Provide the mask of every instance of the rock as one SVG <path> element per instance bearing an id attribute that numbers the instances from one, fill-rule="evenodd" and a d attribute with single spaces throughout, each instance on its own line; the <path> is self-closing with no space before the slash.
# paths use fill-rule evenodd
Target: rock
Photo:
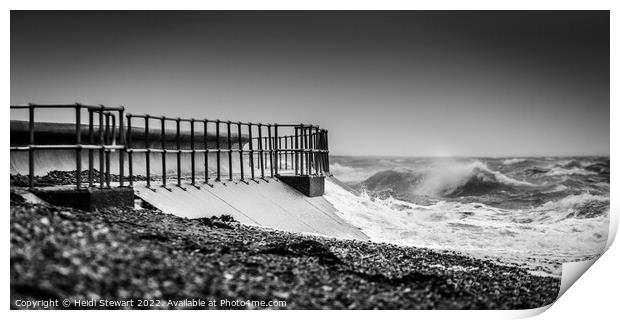
<path id="1" fill-rule="evenodd" d="M 70 220 L 74 218 L 74 216 L 71 212 L 67 211 L 61 211 L 57 214 L 62 218 L 65 219 Z"/>

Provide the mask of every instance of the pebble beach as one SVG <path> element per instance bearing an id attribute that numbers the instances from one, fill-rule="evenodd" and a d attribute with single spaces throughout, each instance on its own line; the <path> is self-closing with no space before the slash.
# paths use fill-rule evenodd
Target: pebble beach
<path id="1" fill-rule="evenodd" d="M 560 284 L 559 278 L 532 275 L 524 268 L 477 259 L 454 252 L 400 246 L 366 241 L 346 240 L 298 234 L 242 225 L 227 217 L 188 219 L 166 214 L 154 209 L 109 209 L 87 212 L 70 208 L 28 203 L 18 194 L 11 192 L 10 221 L 10 282 L 11 308 L 20 308 L 13 302 L 18 299 L 60 299 L 99 301 L 104 299 L 114 301 L 143 300 L 156 301 L 147 305 L 70 305 L 74 309 L 112 309 L 123 308 L 176 309 L 180 308 L 203 309 L 432 309 L 529 309 L 548 305 L 556 299 Z M 197 305 L 191 301 L 219 301 L 214 305 Z M 265 305 L 234 303 L 236 301 L 263 301 Z"/>

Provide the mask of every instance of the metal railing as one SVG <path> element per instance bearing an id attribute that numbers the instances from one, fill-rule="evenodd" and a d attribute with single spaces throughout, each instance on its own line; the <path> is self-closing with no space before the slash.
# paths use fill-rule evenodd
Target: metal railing
<path id="1" fill-rule="evenodd" d="M 94 152 L 99 150 L 99 188 L 110 187 L 110 152 L 124 149 L 124 141 L 125 135 L 124 131 L 123 118 L 124 107 L 107 107 L 102 105 L 96 106 L 77 103 L 73 104 L 41 105 L 34 104 L 20 105 L 13 105 L 9 107 L 14 110 L 23 109 L 28 109 L 28 146 L 10 146 L 11 151 L 28 152 L 28 184 L 30 188 L 34 188 L 35 167 L 34 152 L 38 150 L 75 150 L 76 167 L 75 178 L 77 188 L 82 188 L 82 153 L 85 149 L 88 153 L 88 186 L 93 188 L 94 184 L 93 174 L 94 170 Z M 36 109 L 75 109 L 75 144 L 37 144 L 35 138 L 35 113 Z M 83 134 L 82 113 L 85 109 L 88 113 L 87 132 L 87 142 L 82 142 Z M 119 151 L 119 184 L 123 186 L 124 153 Z M 97 137 L 95 135 L 94 115 L 98 115 Z M 119 140 L 117 145 L 116 136 L 116 117 L 119 117 L 118 129 Z"/>
<path id="2" fill-rule="evenodd" d="M 128 160 L 128 182 L 131 187 L 136 180 L 134 168 L 136 154 L 144 154 L 146 186 L 150 188 L 154 181 L 152 155 L 161 153 L 161 186 L 169 190 L 167 171 L 171 166 L 167 163 L 167 154 L 176 154 L 176 185 L 183 189 L 182 182 L 188 177 L 192 186 L 198 187 L 199 180 L 212 187 L 211 181 L 233 180 L 236 175 L 239 181 L 245 183 L 259 179 L 266 180 L 266 176 L 273 177 L 280 175 L 320 175 L 329 174 L 328 132 L 315 125 L 305 124 L 270 124 L 202 119 L 171 118 L 163 116 L 124 114 L 124 107 L 115 108 L 100 106 L 91 106 L 77 103 L 72 105 L 27 105 L 11 106 L 11 109 L 29 109 L 28 125 L 29 143 L 25 146 L 11 147 L 11 151 L 27 151 L 29 167 L 28 179 L 30 188 L 34 187 L 34 151 L 42 149 L 58 150 L 65 149 L 76 149 L 76 188 L 83 187 L 81 179 L 82 151 L 88 150 L 88 186 L 93 187 L 93 153 L 99 150 L 99 188 L 110 187 L 110 153 L 118 149 L 119 173 L 119 185 L 124 186 L 125 152 Z M 35 139 L 35 110 L 41 108 L 75 108 L 75 144 L 60 145 L 56 144 L 37 145 Z M 88 143 L 82 143 L 81 110 L 88 110 Z M 189 177 L 183 176 L 182 154 L 189 154 Z M 98 135 L 95 136 L 94 115 L 99 116 Z M 204 176 L 198 177 L 197 165 L 203 166 Z M 158 133 L 152 129 L 152 121 L 157 121 Z M 197 163 L 197 154 L 202 154 L 202 163 Z M 214 155 L 215 164 L 210 164 L 209 155 Z M 233 166 L 233 156 L 238 156 L 238 164 Z M 143 127 L 134 126 L 138 120 L 144 123 Z M 140 139 L 144 142 L 142 147 L 133 140 Z M 181 130 L 181 125 L 189 125 L 189 130 Z M 210 169 L 214 169 L 214 175 L 210 174 Z M 223 170 L 228 172 L 224 178 Z M 222 160 L 228 164 L 222 165 Z"/>

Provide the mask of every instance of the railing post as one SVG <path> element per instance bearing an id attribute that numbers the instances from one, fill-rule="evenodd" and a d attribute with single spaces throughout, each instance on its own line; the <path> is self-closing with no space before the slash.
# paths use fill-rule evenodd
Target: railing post
<path id="1" fill-rule="evenodd" d="M 109 115 L 111 119 L 111 134 L 110 138 L 109 145 L 116 146 L 116 118 L 115 116 L 111 111 Z M 110 163 L 111 153 L 115 151 L 115 149 L 112 149 L 108 150 L 108 164 L 106 170 L 107 170 L 106 175 L 107 173 L 107 185 L 108 189 L 110 187 L 111 179 L 111 167 Z"/>
<path id="2" fill-rule="evenodd" d="M 289 154 L 288 147 L 288 136 L 285 136 L 284 139 L 284 147 L 286 151 L 284 152 L 285 160 L 285 170 L 288 170 L 288 152 Z"/>
<path id="3" fill-rule="evenodd" d="M 320 130 L 320 138 L 321 158 L 321 173 L 322 175 L 325 173 L 326 163 L 325 163 L 327 156 L 326 158 L 325 149 L 325 134 L 324 130 Z"/>
<path id="4" fill-rule="evenodd" d="M 316 158 L 316 171 L 317 175 L 322 175 L 322 164 L 323 158 L 322 147 L 321 142 L 322 144 L 321 137 L 321 133 L 319 129 L 317 128 L 315 136 L 316 146 L 317 151 Z"/>
<path id="5" fill-rule="evenodd" d="M 298 149 L 299 145 L 299 141 L 298 129 L 296 126 L 294 129 L 294 153 L 293 153 L 295 160 L 294 158 L 294 163 L 295 175 L 298 175 L 300 166 L 299 165 L 299 157 L 298 153 L 299 151 Z"/>
<path id="6" fill-rule="evenodd" d="M 106 160 L 105 175 L 105 179 L 107 188 L 110 188 L 110 150 L 106 148 L 105 151 Z M 111 115 L 110 113 L 106 113 L 105 118 L 106 122 L 105 133 L 105 142 L 106 146 L 111 144 L 110 131 L 110 119 Z"/>
<path id="7" fill-rule="evenodd" d="M 306 175 L 311 175 L 310 166 L 310 152 L 308 151 L 310 147 L 309 144 L 309 132 L 310 128 L 305 126 L 303 136 L 304 134 L 304 144 L 305 154 Z"/>
<path id="8" fill-rule="evenodd" d="M 88 151 L 88 187 L 91 188 L 93 187 L 93 160 L 94 162 L 93 150 L 89 148 Z M 89 143 L 90 145 L 94 145 L 94 138 L 93 111 L 90 109 L 88 109 L 88 123 L 89 121 L 88 129 Z"/>
<path id="9" fill-rule="evenodd" d="M 268 145 L 269 149 L 270 175 L 273 179 L 274 176 L 274 166 L 273 161 L 274 157 L 273 150 L 274 150 L 273 145 L 272 135 L 271 124 L 269 124 L 267 125 L 268 131 L 268 139 L 269 143 Z"/>
<path id="10" fill-rule="evenodd" d="M 75 123 L 76 143 L 76 148 L 75 152 L 76 162 L 76 188 L 80 190 L 81 184 L 81 174 L 82 168 L 81 153 L 81 105 L 78 103 L 76 103 L 75 108 L 75 117 L 76 125 Z"/>
<path id="11" fill-rule="evenodd" d="M 305 128 L 302 123 L 300 128 L 300 132 L 299 136 L 300 142 L 300 150 L 301 148 L 300 155 L 300 175 L 304 175 L 306 165 L 305 162 L 305 146 L 304 141 Z"/>
<path id="12" fill-rule="evenodd" d="M 129 183 L 132 188 L 133 186 L 133 160 L 132 141 L 132 135 L 131 118 L 131 114 L 127 113 L 127 141 L 126 150 L 128 151 L 128 155 Z"/>
<path id="13" fill-rule="evenodd" d="M 204 153 L 204 157 L 205 183 L 207 183 L 207 185 L 209 181 L 208 164 L 208 159 L 209 153 L 207 136 L 208 130 L 208 120 L 206 119 L 202 122 L 204 123 L 203 130 L 203 134 L 204 148 L 205 152 Z"/>
<path id="14" fill-rule="evenodd" d="M 318 136 L 319 128 L 317 127 L 315 128 L 315 132 L 313 135 L 313 144 L 312 142 L 313 148 L 313 162 L 315 170 L 315 174 L 318 175 L 319 173 L 319 165 L 320 159 L 318 158 L 320 154 L 321 153 L 318 154 L 314 151 L 318 149 L 317 147 L 318 143 Z"/>
<path id="15" fill-rule="evenodd" d="M 328 130 L 324 130 L 325 138 L 325 147 L 326 153 L 325 151 L 326 163 L 326 171 L 329 175 L 330 171 L 329 152 L 328 135 Z"/>
<path id="16" fill-rule="evenodd" d="M 104 109 L 105 109 L 103 105 L 101 105 L 99 111 L 99 142 L 100 146 L 99 155 L 99 187 L 104 189 L 105 185 L 105 176 L 104 178 L 105 168 L 104 164 L 105 158 L 105 142 L 104 137 L 105 139 L 104 132 Z"/>
<path id="17" fill-rule="evenodd" d="M 312 136 L 313 128 L 312 126 L 309 126 L 307 130 L 308 148 L 308 159 L 309 157 L 308 164 L 308 175 L 312 175 L 312 174 L 314 163 L 313 154 L 314 156 L 313 147 L 313 140 Z"/>
<path id="18" fill-rule="evenodd" d="M 317 136 L 318 128 L 314 127 L 312 131 L 313 132 L 311 138 L 312 138 L 312 142 L 313 150 L 312 148 L 313 154 L 313 163 L 314 175 L 318 175 L 319 156 L 318 149 L 318 145 Z"/>
<path id="19" fill-rule="evenodd" d="M 108 144 L 115 146 L 116 144 L 116 116 L 111 112 L 110 111 L 111 124 L 111 128 L 110 143 Z M 112 149 L 111 152 L 114 152 L 115 149 Z"/>
<path id="20" fill-rule="evenodd" d="M 284 137 L 278 137 L 277 144 L 278 142 L 278 151 L 279 149 L 278 156 L 278 168 L 279 170 L 283 169 L 282 160 L 282 156 L 283 142 L 282 142 Z"/>
<path id="21" fill-rule="evenodd" d="M 119 112 L 119 141 L 120 145 L 125 146 L 125 140 L 124 117 L 124 106 L 121 106 L 121 110 Z M 119 163 L 119 184 L 122 188 L 124 185 L 124 149 L 118 149 Z"/>
<path id="22" fill-rule="evenodd" d="M 242 138 L 241 133 L 242 135 L 242 129 L 241 122 L 238 122 L 238 146 L 239 150 L 240 166 L 240 172 L 241 178 L 240 176 L 240 181 L 245 181 L 244 176 L 243 156 Z"/>
<path id="23" fill-rule="evenodd" d="M 220 155 L 221 157 L 220 138 L 220 119 L 216 120 L 216 147 L 217 151 L 216 152 L 217 172 L 217 176 L 216 181 L 221 181 L 221 163 Z"/>
<path id="24" fill-rule="evenodd" d="M 263 138 L 263 147 L 267 150 L 264 154 L 265 169 L 268 165 L 267 160 L 270 154 L 269 144 L 267 135 L 266 137 Z"/>
<path id="25" fill-rule="evenodd" d="M 263 152 L 264 154 L 263 148 L 262 129 L 262 124 L 260 123 L 258 123 L 258 130 L 259 140 L 258 138 L 259 146 L 259 154 L 260 158 L 259 160 L 261 172 L 261 178 L 264 179 L 264 161 Z"/>
<path id="26" fill-rule="evenodd" d="M 161 136 L 160 134 L 162 153 L 162 185 L 165 189 L 167 182 L 167 170 L 166 166 L 167 156 L 166 141 L 165 124 L 166 120 L 165 116 L 162 116 L 160 121 L 161 123 Z"/>
<path id="27" fill-rule="evenodd" d="M 180 118 L 176 118 L 176 138 L 177 158 L 177 184 L 180 188 L 181 184 L 181 169 L 182 171 L 181 164 L 181 145 L 180 140 Z"/>
<path id="28" fill-rule="evenodd" d="M 314 149 L 313 130 L 315 129 L 311 125 L 308 129 L 308 136 L 309 162 L 308 169 L 309 167 L 308 174 L 311 175 L 315 164 L 314 161 Z"/>
<path id="29" fill-rule="evenodd" d="M 274 124 L 274 146 L 275 152 L 274 156 L 275 162 L 276 162 L 274 167 L 276 177 L 277 175 L 278 177 L 278 167 L 280 163 L 279 158 L 279 149 L 281 149 L 279 145 L 278 144 L 279 140 L 278 133 L 278 124 Z"/>
<path id="30" fill-rule="evenodd" d="M 29 110 L 29 146 L 28 153 L 29 173 L 28 177 L 29 181 L 29 187 L 31 190 L 34 186 L 34 149 L 31 147 L 35 144 L 34 131 L 34 108 L 35 108 L 33 104 L 29 104 L 28 108 Z"/>
<path id="31" fill-rule="evenodd" d="M 228 163 L 229 181 L 233 181 L 232 160 L 232 149 L 231 128 L 231 122 L 230 120 L 226 122 L 227 128 L 227 132 L 228 152 Z"/>
<path id="32" fill-rule="evenodd" d="M 192 185 L 196 186 L 195 175 L 195 156 L 196 152 L 195 147 L 195 120 L 193 117 L 190 121 L 190 139 L 191 155 L 190 153 L 191 161 L 191 181 Z"/>
<path id="33" fill-rule="evenodd" d="M 145 136 L 146 158 L 146 173 L 147 187 L 150 188 L 150 181 L 151 183 L 150 174 L 150 140 L 149 135 L 150 137 L 149 128 L 149 120 L 150 116 L 148 115 L 149 114 L 145 115 Z"/>
<path id="34" fill-rule="evenodd" d="M 251 180 L 255 180 L 254 157 L 253 146 L 252 127 L 252 123 L 248 123 L 248 127 L 249 147 L 249 163 L 251 174 Z"/>
<path id="35" fill-rule="evenodd" d="M 300 142 L 300 175 L 304 175 L 305 163 L 305 146 L 304 141 L 305 132 L 304 125 L 300 124 L 299 134 Z"/>

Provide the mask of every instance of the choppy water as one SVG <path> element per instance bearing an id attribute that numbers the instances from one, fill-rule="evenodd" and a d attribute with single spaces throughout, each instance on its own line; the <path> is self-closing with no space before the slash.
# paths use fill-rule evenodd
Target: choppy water
<path id="1" fill-rule="evenodd" d="M 356 192 L 331 182 L 327 183 L 325 196 L 343 215 L 351 223 L 359 227 L 375 241 L 458 251 L 474 255 L 498 258 L 506 262 L 525 264 L 529 268 L 557 275 L 560 262 L 585 260 L 603 252 L 606 243 L 609 226 L 609 194 L 610 170 L 609 157 L 550 158 L 401 158 L 331 157 L 331 170 L 335 177 L 342 181 Z"/>

